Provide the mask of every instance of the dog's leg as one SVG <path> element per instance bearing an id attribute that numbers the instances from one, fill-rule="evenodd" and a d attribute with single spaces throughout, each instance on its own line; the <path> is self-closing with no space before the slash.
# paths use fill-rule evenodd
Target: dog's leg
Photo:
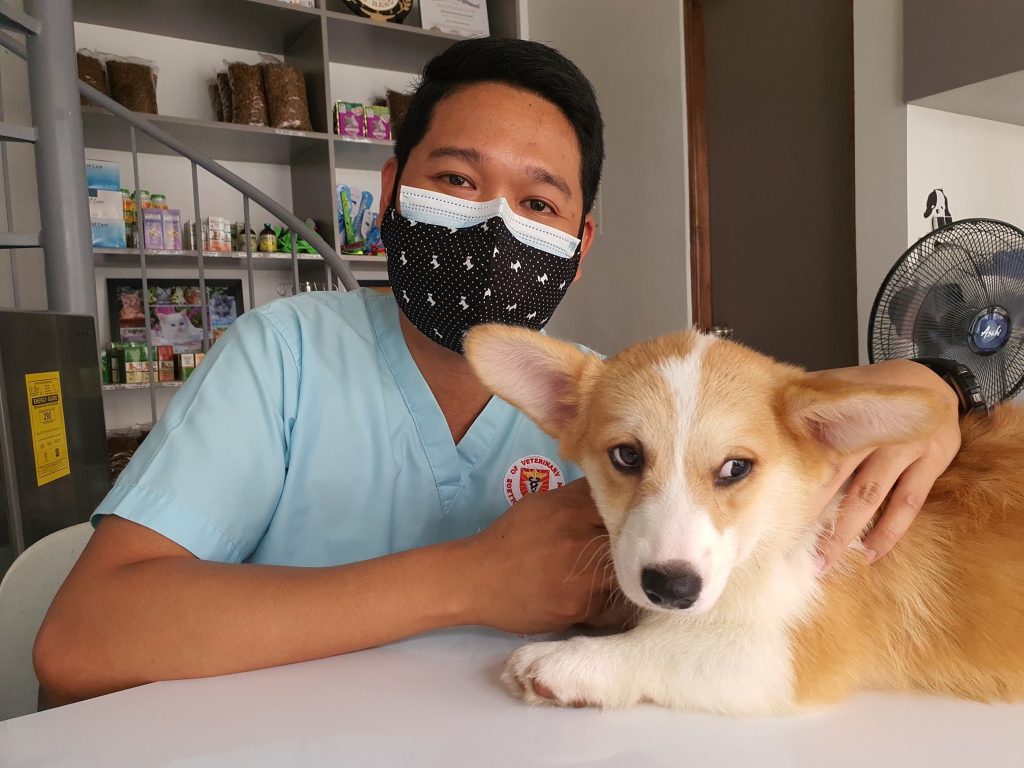
<path id="1" fill-rule="evenodd" d="M 740 714 L 781 713 L 792 710 L 792 670 L 787 636 L 762 627 L 703 627 L 668 616 L 646 616 L 638 627 L 626 633 L 603 637 L 576 637 L 563 641 L 534 643 L 518 649 L 507 659 L 502 679 L 512 693 L 532 704 L 571 706 L 591 706 L 613 709 L 649 702 L 668 707 Z"/>

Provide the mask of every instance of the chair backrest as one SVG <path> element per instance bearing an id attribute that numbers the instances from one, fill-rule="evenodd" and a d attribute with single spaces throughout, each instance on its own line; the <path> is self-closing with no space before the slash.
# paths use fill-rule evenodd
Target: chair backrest
<path id="1" fill-rule="evenodd" d="M 54 597 L 93 533 L 90 523 L 82 523 L 53 533 L 34 543 L 15 560 L 0 584 L 0 720 L 33 713 L 37 710 L 38 682 L 32 665 L 32 650 L 37 632 Z"/>

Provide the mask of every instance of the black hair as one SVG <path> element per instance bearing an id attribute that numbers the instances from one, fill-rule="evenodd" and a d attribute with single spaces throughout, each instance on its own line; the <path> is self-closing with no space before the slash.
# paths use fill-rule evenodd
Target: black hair
<path id="1" fill-rule="evenodd" d="M 395 152 L 400 176 L 411 152 L 425 136 L 438 103 L 465 87 L 484 82 L 500 83 L 539 95 L 559 108 L 572 126 L 578 140 L 581 158 L 580 180 L 583 192 L 584 214 L 592 209 L 600 181 L 604 156 L 603 137 L 603 122 L 592 85 L 578 67 L 555 49 L 536 42 L 517 39 L 475 38 L 456 43 L 427 63 L 396 137 Z"/>

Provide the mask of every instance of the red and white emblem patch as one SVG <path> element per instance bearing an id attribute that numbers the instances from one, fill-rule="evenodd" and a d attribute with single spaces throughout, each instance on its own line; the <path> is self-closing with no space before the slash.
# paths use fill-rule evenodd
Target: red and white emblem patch
<path id="1" fill-rule="evenodd" d="M 544 456 L 534 455 L 521 458 L 512 464 L 504 475 L 503 488 L 507 500 L 510 506 L 529 494 L 549 491 L 561 487 L 565 484 L 564 478 L 560 469 L 554 462 Z"/>

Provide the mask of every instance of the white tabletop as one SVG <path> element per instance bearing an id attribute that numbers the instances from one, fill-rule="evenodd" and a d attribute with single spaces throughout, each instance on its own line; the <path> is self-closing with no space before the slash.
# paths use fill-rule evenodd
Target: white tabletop
<path id="1" fill-rule="evenodd" d="M 735 719 L 662 710 L 649 705 L 623 712 L 528 707 L 506 695 L 496 679 L 504 657 L 521 639 L 474 629 L 442 632 L 347 656 L 218 678 L 155 684 L 0 723 L 0 766 L 74 766 L 78 768 L 128 766 L 223 767 L 244 766 L 430 766 L 488 768 L 539 766 L 709 767 L 730 766 L 833 768 L 1024 766 L 1024 705 L 983 705 L 942 699 L 864 695 L 822 713 L 794 718 Z"/>

